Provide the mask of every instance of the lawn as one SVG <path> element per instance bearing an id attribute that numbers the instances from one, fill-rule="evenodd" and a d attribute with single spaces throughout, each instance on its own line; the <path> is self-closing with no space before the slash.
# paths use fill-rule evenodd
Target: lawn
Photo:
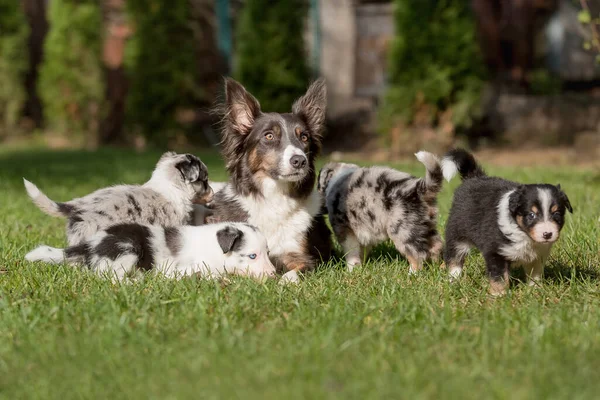
<path id="1" fill-rule="evenodd" d="M 114 284 L 77 269 L 23 262 L 24 253 L 41 243 L 64 246 L 64 221 L 42 214 L 26 197 L 21 177 L 33 181 L 52 198 L 63 201 L 113 183 L 140 183 L 146 180 L 160 152 L 136 153 L 124 150 L 102 150 L 95 153 L 33 150 L 0 150 L 0 397 L 10 399 L 65 398 L 242 398 L 246 399 L 297 398 L 430 398 L 597 399 L 600 392 L 600 178 L 599 173 L 566 168 L 488 168 L 489 172 L 525 182 L 561 183 L 576 211 L 568 216 L 561 238 L 552 253 L 541 288 L 529 288 L 522 284 L 523 273 L 515 269 L 510 294 L 497 300 L 487 297 L 483 261 L 477 253 L 468 257 L 466 273 L 459 283 L 450 284 L 439 265 L 432 265 L 416 276 L 408 276 L 408 264 L 388 245 L 378 246 L 365 266 L 348 274 L 341 263 L 321 267 L 296 286 L 281 287 L 274 282 L 262 284 L 243 278 L 232 278 L 228 283 L 198 280 L 171 281 L 151 276 L 130 284 Z M 214 153 L 199 153 L 214 180 L 226 178 L 220 158 Z M 444 226 L 456 182 L 445 185 L 440 197 L 440 229 Z M 424 171 L 419 163 L 397 165 L 422 177 Z"/>

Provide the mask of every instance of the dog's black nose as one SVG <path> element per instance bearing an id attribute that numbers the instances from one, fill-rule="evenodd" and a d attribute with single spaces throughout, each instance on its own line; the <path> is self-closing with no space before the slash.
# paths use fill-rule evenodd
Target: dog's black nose
<path id="1" fill-rule="evenodd" d="M 299 155 L 295 155 L 290 158 L 290 163 L 293 167 L 297 169 L 301 169 L 305 167 L 307 162 L 307 160 L 305 156 Z"/>
<path id="2" fill-rule="evenodd" d="M 544 232 L 543 234 L 543 238 L 547 240 L 548 239 L 552 238 L 553 234 L 552 232 Z"/>

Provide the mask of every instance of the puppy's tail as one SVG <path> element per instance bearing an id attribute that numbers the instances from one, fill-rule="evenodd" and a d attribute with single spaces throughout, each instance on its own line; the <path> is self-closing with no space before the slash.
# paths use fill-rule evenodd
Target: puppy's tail
<path id="1" fill-rule="evenodd" d="M 42 192 L 38 188 L 37 186 L 27 180 L 23 178 L 24 184 L 27 192 L 29 196 L 36 205 L 44 212 L 49 215 L 57 217 L 64 217 L 69 215 L 68 210 L 69 212 L 70 207 L 63 203 L 57 203 L 49 198 Z"/>
<path id="2" fill-rule="evenodd" d="M 65 249 L 50 247 L 51 246 L 42 245 L 38 247 L 26 254 L 25 259 L 30 262 L 39 261 L 51 264 L 60 264 L 66 262 L 73 264 L 78 263 L 83 263 L 90 257 L 90 246 L 86 243 L 81 243 L 81 244 L 69 247 Z"/>
<path id="3" fill-rule="evenodd" d="M 426 175 L 424 179 L 425 191 L 433 194 L 437 194 L 441 189 L 443 181 L 443 177 L 442 168 L 439 159 L 433 154 L 425 151 L 421 151 L 415 154 L 416 158 L 425 166 L 426 170 Z"/>
<path id="4" fill-rule="evenodd" d="M 42 245 L 26 254 L 25 259 L 32 262 L 37 261 L 41 261 L 46 263 L 55 264 L 59 264 L 65 261 L 65 250 L 44 245 Z"/>
<path id="5" fill-rule="evenodd" d="M 487 175 L 475 159 L 472 154 L 463 149 L 457 148 L 448 152 L 442 161 L 442 170 L 444 178 L 449 182 L 458 172 L 463 180 L 479 177 L 483 177 Z"/>

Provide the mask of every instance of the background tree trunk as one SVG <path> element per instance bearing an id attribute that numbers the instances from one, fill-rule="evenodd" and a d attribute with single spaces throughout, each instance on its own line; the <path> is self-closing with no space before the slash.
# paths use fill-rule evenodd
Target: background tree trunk
<path id="1" fill-rule="evenodd" d="M 41 128 L 43 125 L 43 110 L 41 100 L 37 91 L 37 85 L 39 73 L 39 67 L 43 58 L 43 50 L 44 42 L 48 29 L 48 23 L 46 15 L 47 8 L 46 4 L 48 0 L 22 0 L 23 6 L 29 26 L 30 30 L 28 41 L 29 68 L 25 76 L 25 85 L 27 96 L 23 111 L 23 116 L 30 120 L 33 128 Z"/>
<path id="2" fill-rule="evenodd" d="M 109 144 L 123 141 L 123 128 L 125 121 L 125 107 L 128 88 L 128 83 L 124 66 L 124 56 L 126 39 L 131 35 L 131 30 L 126 20 L 125 11 L 125 0 L 103 0 L 102 5 L 104 38 L 103 51 L 103 63 L 105 80 L 107 112 L 101 123 L 100 130 L 100 144 Z"/>

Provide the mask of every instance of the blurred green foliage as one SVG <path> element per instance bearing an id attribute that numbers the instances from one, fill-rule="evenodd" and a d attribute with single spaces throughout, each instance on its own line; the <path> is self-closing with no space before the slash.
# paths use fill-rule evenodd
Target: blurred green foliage
<path id="1" fill-rule="evenodd" d="M 453 122 L 456 127 L 468 127 L 477 113 L 485 69 L 480 57 L 476 38 L 475 21 L 470 9 L 470 2 L 462 0 L 394 0 L 394 15 L 396 31 L 392 44 L 389 61 L 389 85 L 379 115 L 380 126 L 383 132 L 387 132 L 397 124 L 411 125 L 418 113 L 426 112 L 430 125 L 435 126 L 439 113 L 451 109 Z"/>
<path id="2" fill-rule="evenodd" d="M 196 63 L 194 49 L 194 37 L 191 27 L 190 4 L 186 1 L 156 0 L 127 0 L 128 15 L 134 30 L 134 34 L 127 44 L 126 55 L 126 64 L 130 86 L 127 102 L 127 116 L 129 125 L 146 136 L 153 143 L 164 144 L 173 128 L 176 128 L 175 111 L 181 106 L 190 105 L 202 95 L 196 81 Z"/>
<path id="3" fill-rule="evenodd" d="M 24 75 L 28 66 L 27 41 L 29 30 L 20 2 L 13 0 L 0 0 L 0 136 L 9 130 L 14 128 L 18 121 L 19 114 L 25 101 Z"/>
<path id="4" fill-rule="evenodd" d="M 304 0 L 281 0 L 274 2 L 267 0 L 247 0 L 242 10 L 236 33 L 236 55 L 234 75 L 260 102 L 263 110 L 271 112 L 289 112 L 293 101 L 304 93 L 308 85 L 310 77 L 304 40 L 304 26 L 308 11 L 308 3 Z"/>
<path id="5" fill-rule="evenodd" d="M 102 113 L 102 105 L 104 94 L 104 85 L 101 61 L 101 45 L 102 25 L 100 5 L 96 0 L 52 0 L 49 5 L 48 18 L 50 28 L 44 46 L 44 60 L 40 72 L 39 92 L 43 102 L 46 118 L 51 129 L 70 136 L 76 136 L 84 132 L 95 135 Z"/>

